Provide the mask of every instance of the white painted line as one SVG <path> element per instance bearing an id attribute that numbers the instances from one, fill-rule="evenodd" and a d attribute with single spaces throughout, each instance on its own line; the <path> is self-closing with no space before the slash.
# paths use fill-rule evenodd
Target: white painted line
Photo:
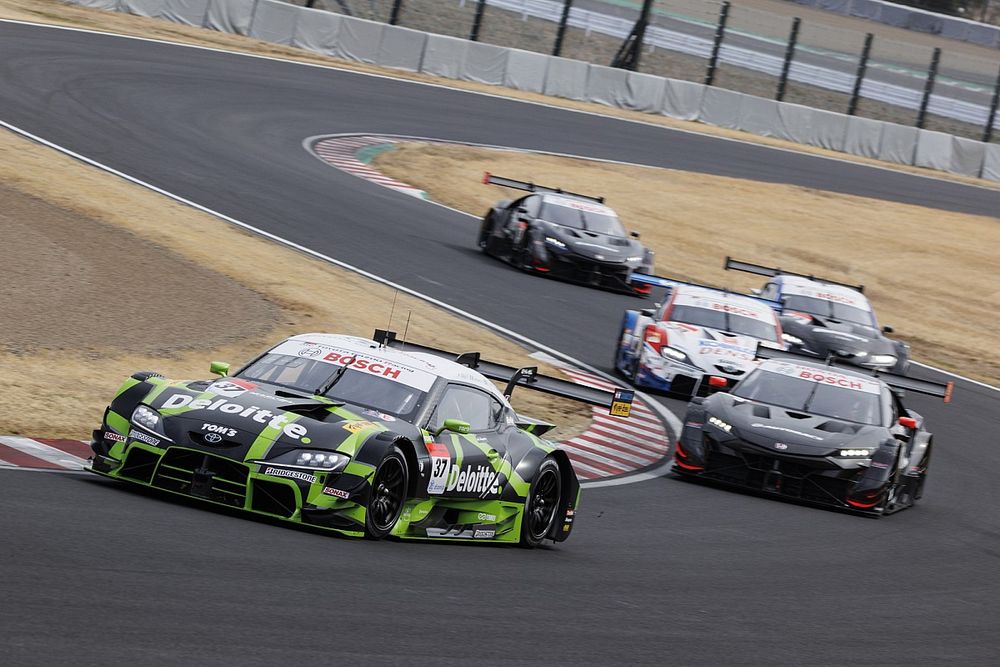
<path id="1" fill-rule="evenodd" d="M 691 128 L 672 127 L 641 119 L 607 114 L 592 110 L 583 110 L 535 100 L 528 100 L 497 93 L 465 89 L 448 84 L 413 80 L 384 74 L 360 71 L 341 66 L 303 62 L 286 58 L 228 50 L 218 47 L 189 44 L 169 40 L 135 36 L 98 30 L 11 19 L 0 19 L 0 22 L 20 24 L 44 28 L 101 35 L 111 37 L 159 44 L 277 62 L 311 68 L 331 70 L 358 76 L 391 80 L 418 86 L 437 88 L 460 93 L 480 96 L 535 106 L 655 128 L 665 131 L 698 136 L 721 141 L 753 146 L 768 150 L 799 155 L 919 178 L 950 183 L 961 186 L 996 191 L 994 187 L 967 183 L 930 174 L 917 173 L 894 168 L 890 165 L 873 165 L 842 157 L 819 154 L 793 148 L 775 146 L 750 140 L 718 135 Z M 606 163 L 630 164 L 612 160 L 594 159 Z M 312 55 L 325 55 L 303 49 L 305 53 Z"/>
<path id="2" fill-rule="evenodd" d="M 85 460 L 30 438 L 15 436 L 0 437 L 1 443 L 34 457 L 68 469 L 82 469 L 89 462 Z"/>
<path id="3" fill-rule="evenodd" d="M 360 275 L 436 306 L 470 321 L 474 322 L 527 347 L 544 352 L 555 358 L 584 369 L 598 376 L 614 381 L 613 377 L 587 364 L 537 341 L 437 299 L 342 261 L 318 252 L 218 212 L 156 186 L 26 131 L 0 119 L 0 126 L 97 168 L 225 221 L 233 225 L 318 259 Z M 679 419 L 663 406 L 637 392 L 636 394 L 657 411 L 675 434 L 680 434 L 681 426 Z"/>
<path id="4" fill-rule="evenodd" d="M 988 389 L 995 391 L 1000 391 L 1000 387 L 995 386 L 960 375 L 918 362 L 911 360 L 911 364 L 921 367 L 925 369 L 941 373 L 948 376 Z"/>
<path id="5" fill-rule="evenodd" d="M 587 448 L 596 450 L 596 454 L 602 454 L 611 456 L 630 461 L 638 467 L 643 467 L 655 462 L 663 457 L 651 456 L 639 456 L 620 447 L 607 446 L 590 441 L 576 436 L 568 441 L 568 445 L 580 448 L 581 451 L 588 452 Z"/>

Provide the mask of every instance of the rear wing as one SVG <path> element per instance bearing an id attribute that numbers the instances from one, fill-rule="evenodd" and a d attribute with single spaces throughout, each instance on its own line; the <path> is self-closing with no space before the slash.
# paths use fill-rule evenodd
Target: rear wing
<path id="1" fill-rule="evenodd" d="M 497 185 L 504 187 L 532 192 L 542 192 L 560 194 L 592 200 L 603 204 L 606 199 L 602 196 L 593 196 L 567 191 L 560 188 L 554 188 L 494 175 L 489 172 L 484 172 L 483 183 Z"/>
<path id="2" fill-rule="evenodd" d="M 812 280 L 828 284 L 836 285 L 855 290 L 862 293 L 864 292 L 864 284 L 855 285 L 806 274 L 789 271 L 774 267 L 774 268 L 733 259 L 727 255 L 724 265 L 724 270 L 735 270 L 768 277 L 773 277 L 779 275 L 786 275 L 806 278 Z"/>
<path id="3" fill-rule="evenodd" d="M 942 398 L 945 403 L 951 403 L 954 382 L 941 383 L 882 371 L 871 371 L 841 362 L 834 355 L 825 360 L 828 366 L 840 366 L 847 369 L 868 374 L 883 381 L 894 390 L 905 390 Z M 774 349 L 758 345 L 756 356 L 759 359 L 783 359 L 791 361 L 798 361 L 823 362 L 816 357 L 796 353 L 791 351 Z"/>
<path id="4" fill-rule="evenodd" d="M 768 299 L 755 295 L 738 292 L 734 292 L 726 288 L 709 285 L 690 282 L 659 276 L 653 276 L 637 273 L 633 273 L 629 279 L 630 285 L 645 285 L 655 287 L 662 287 L 668 289 L 672 289 L 677 286 L 682 285 L 702 288 L 729 294 L 733 294 L 745 298 L 750 298 L 765 304 L 775 310 L 780 311 L 783 305 L 780 302 Z"/>
<path id="5" fill-rule="evenodd" d="M 459 354 L 396 339 L 395 331 L 376 330 L 372 340 L 382 345 L 402 350 L 430 354 L 451 360 L 471 368 L 487 378 L 507 383 L 503 392 L 508 401 L 515 387 L 524 387 L 568 399 L 608 408 L 611 415 L 629 417 L 635 392 L 630 389 L 617 388 L 612 392 L 544 375 L 539 374 L 536 367 L 517 368 L 483 360 L 478 352 L 468 352 Z"/>

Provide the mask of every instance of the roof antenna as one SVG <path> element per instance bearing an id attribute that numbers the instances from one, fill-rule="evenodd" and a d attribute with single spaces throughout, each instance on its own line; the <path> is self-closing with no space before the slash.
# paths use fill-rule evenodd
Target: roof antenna
<path id="1" fill-rule="evenodd" d="M 402 336 L 400 349 L 403 349 L 405 346 L 405 342 L 412 313 L 412 311 L 408 311 L 406 323 L 404 329 L 403 336 Z"/>
<path id="2" fill-rule="evenodd" d="M 392 331 L 391 322 L 393 317 L 396 300 L 398 296 L 398 288 L 394 292 L 393 299 L 390 311 L 389 320 L 386 331 Z M 384 339 L 381 344 L 382 347 L 385 347 L 387 343 Z"/>

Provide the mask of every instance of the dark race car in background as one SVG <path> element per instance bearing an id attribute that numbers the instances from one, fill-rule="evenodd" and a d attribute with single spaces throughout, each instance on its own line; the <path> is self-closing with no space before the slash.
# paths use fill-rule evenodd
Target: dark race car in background
<path id="1" fill-rule="evenodd" d="M 535 546 L 544 540 L 565 541 L 573 528 L 580 487 L 567 455 L 540 436 L 553 426 L 516 414 L 508 400 L 517 385 L 568 398 L 607 406 L 627 417 L 631 393 L 621 402 L 608 392 L 485 361 L 476 352 L 458 355 L 409 343 L 402 349 L 392 332 L 376 332 L 376 340 L 329 334 L 304 334 L 284 340 L 227 378 L 228 365 L 213 362 L 212 369 L 222 379 L 176 382 L 149 372 L 136 373 L 120 386 L 90 444 L 94 452 L 92 471 L 113 478 L 264 515 L 355 536 L 487 541 Z M 508 382 L 501 393 L 490 379 Z"/>
<path id="2" fill-rule="evenodd" d="M 614 360 L 615 369 L 637 387 L 686 396 L 706 393 L 709 387 L 703 380 L 710 376 L 716 389 L 730 386 L 756 365 L 756 354 L 760 346 L 784 347 L 774 303 L 762 299 L 707 286 L 660 277 L 635 274 L 632 279 L 635 283 L 668 288 L 662 303 L 651 309 L 626 311 L 623 317 Z"/>
<path id="3" fill-rule="evenodd" d="M 825 358 L 833 356 L 846 363 L 868 369 L 885 370 L 904 375 L 909 369 L 909 346 L 903 342 L 887 338 L 883 333 L 892 333 L 892 327 L 886 326 L 880 328 L 870 303 L 863 293 L 864 285 L 850 285 L 830 280 L 736 260 L 727 256 L 724 268 L 770 277 L 762 289 L 754 291 L 762 297 L 781 303 L 781 320 L 784 338 L 790 350 L 814 357 Z"/>
<path id="4" fill-rule="evenodd" d="M 497 176 L 486 173 L 482 182 L 525 191 L 531 193 L 514 200 L 502 200 L 492 207 L 482 221 L 477 244 L 483 252 L 524 270 L 585 284 L 626 292 L 644 294 L 649 288 L 629 284 L 633 272 L 649 273 L 653 271 L 654 253 L 638 241 L 638 233 L 627 234 L 615 212 L 604 204 L 604 197 L 593 197 Z"/>
<path id="5" fill-rule="evenodd" d="M 887 514 L 913 505 L 922 496 L 934 443 L 921 415 L 903 405 L 900 394 L 903 390 L 924 393 L 950 400 L 951 386 L 897 375 L 870 375 L 859 370 L 829 366 L 786 353 L 763 349 L 762 355 L 776 357 L 764 361 L 727 393 L 717 393 L 705 399 L 694 399 L 688 407 L 681 436 L 675 448 L 675 472 L 793 499 L 876 515 Z"/>

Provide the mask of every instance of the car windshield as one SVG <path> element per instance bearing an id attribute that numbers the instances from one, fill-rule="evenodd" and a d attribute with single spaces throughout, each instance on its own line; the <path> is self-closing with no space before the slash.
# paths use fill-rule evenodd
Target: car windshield
<path id="1" fill-rule="evenodd" d="M 880 394 L 820 383 L 762 369 L 758 369 L 749 375 L 733 389 L 732 394 L 738 397 L 801 412 L 866 424 L 881 424 Z"/>
<path id="2" fill-rule="evenodd" d="M 574 208 L 545 201 L 538 217 L 545 221 L 563 226 L 597 233 L 623 237 L 625 233 L 623 226 L 616 215 Z"/>
<path id="3" fill-rule="evenodd" d="M 775 324 L 723 311 L 687 305 L 675 305 L 670 312 L 670 321 L 679 322 L 752 337 L 761 340 L 772 342 L 777 342 L 777 330 Z"/>
<path id="4" fill-rule="evenodd" d="M 783 298 L 783 306 L 785 310 L 791 310 L 803 312 L 808 314 L 871 327 L 875 327 L 875 323 L 872 312 L 861 308 L 828 300 L 796 295 L 788 295 Z"/>
<path id="5" fill-rule="evenodd" d="M 381 411 L 405 419 L 412 417 L 423 402 L 425 392 L 396 381 L 378 375 L 303 357 L 269 353 L 260 358 L 238 374 L 238 377 L 277 385 L 312 395 L 333 383 L 324 395 L 329 398 Z"/>

